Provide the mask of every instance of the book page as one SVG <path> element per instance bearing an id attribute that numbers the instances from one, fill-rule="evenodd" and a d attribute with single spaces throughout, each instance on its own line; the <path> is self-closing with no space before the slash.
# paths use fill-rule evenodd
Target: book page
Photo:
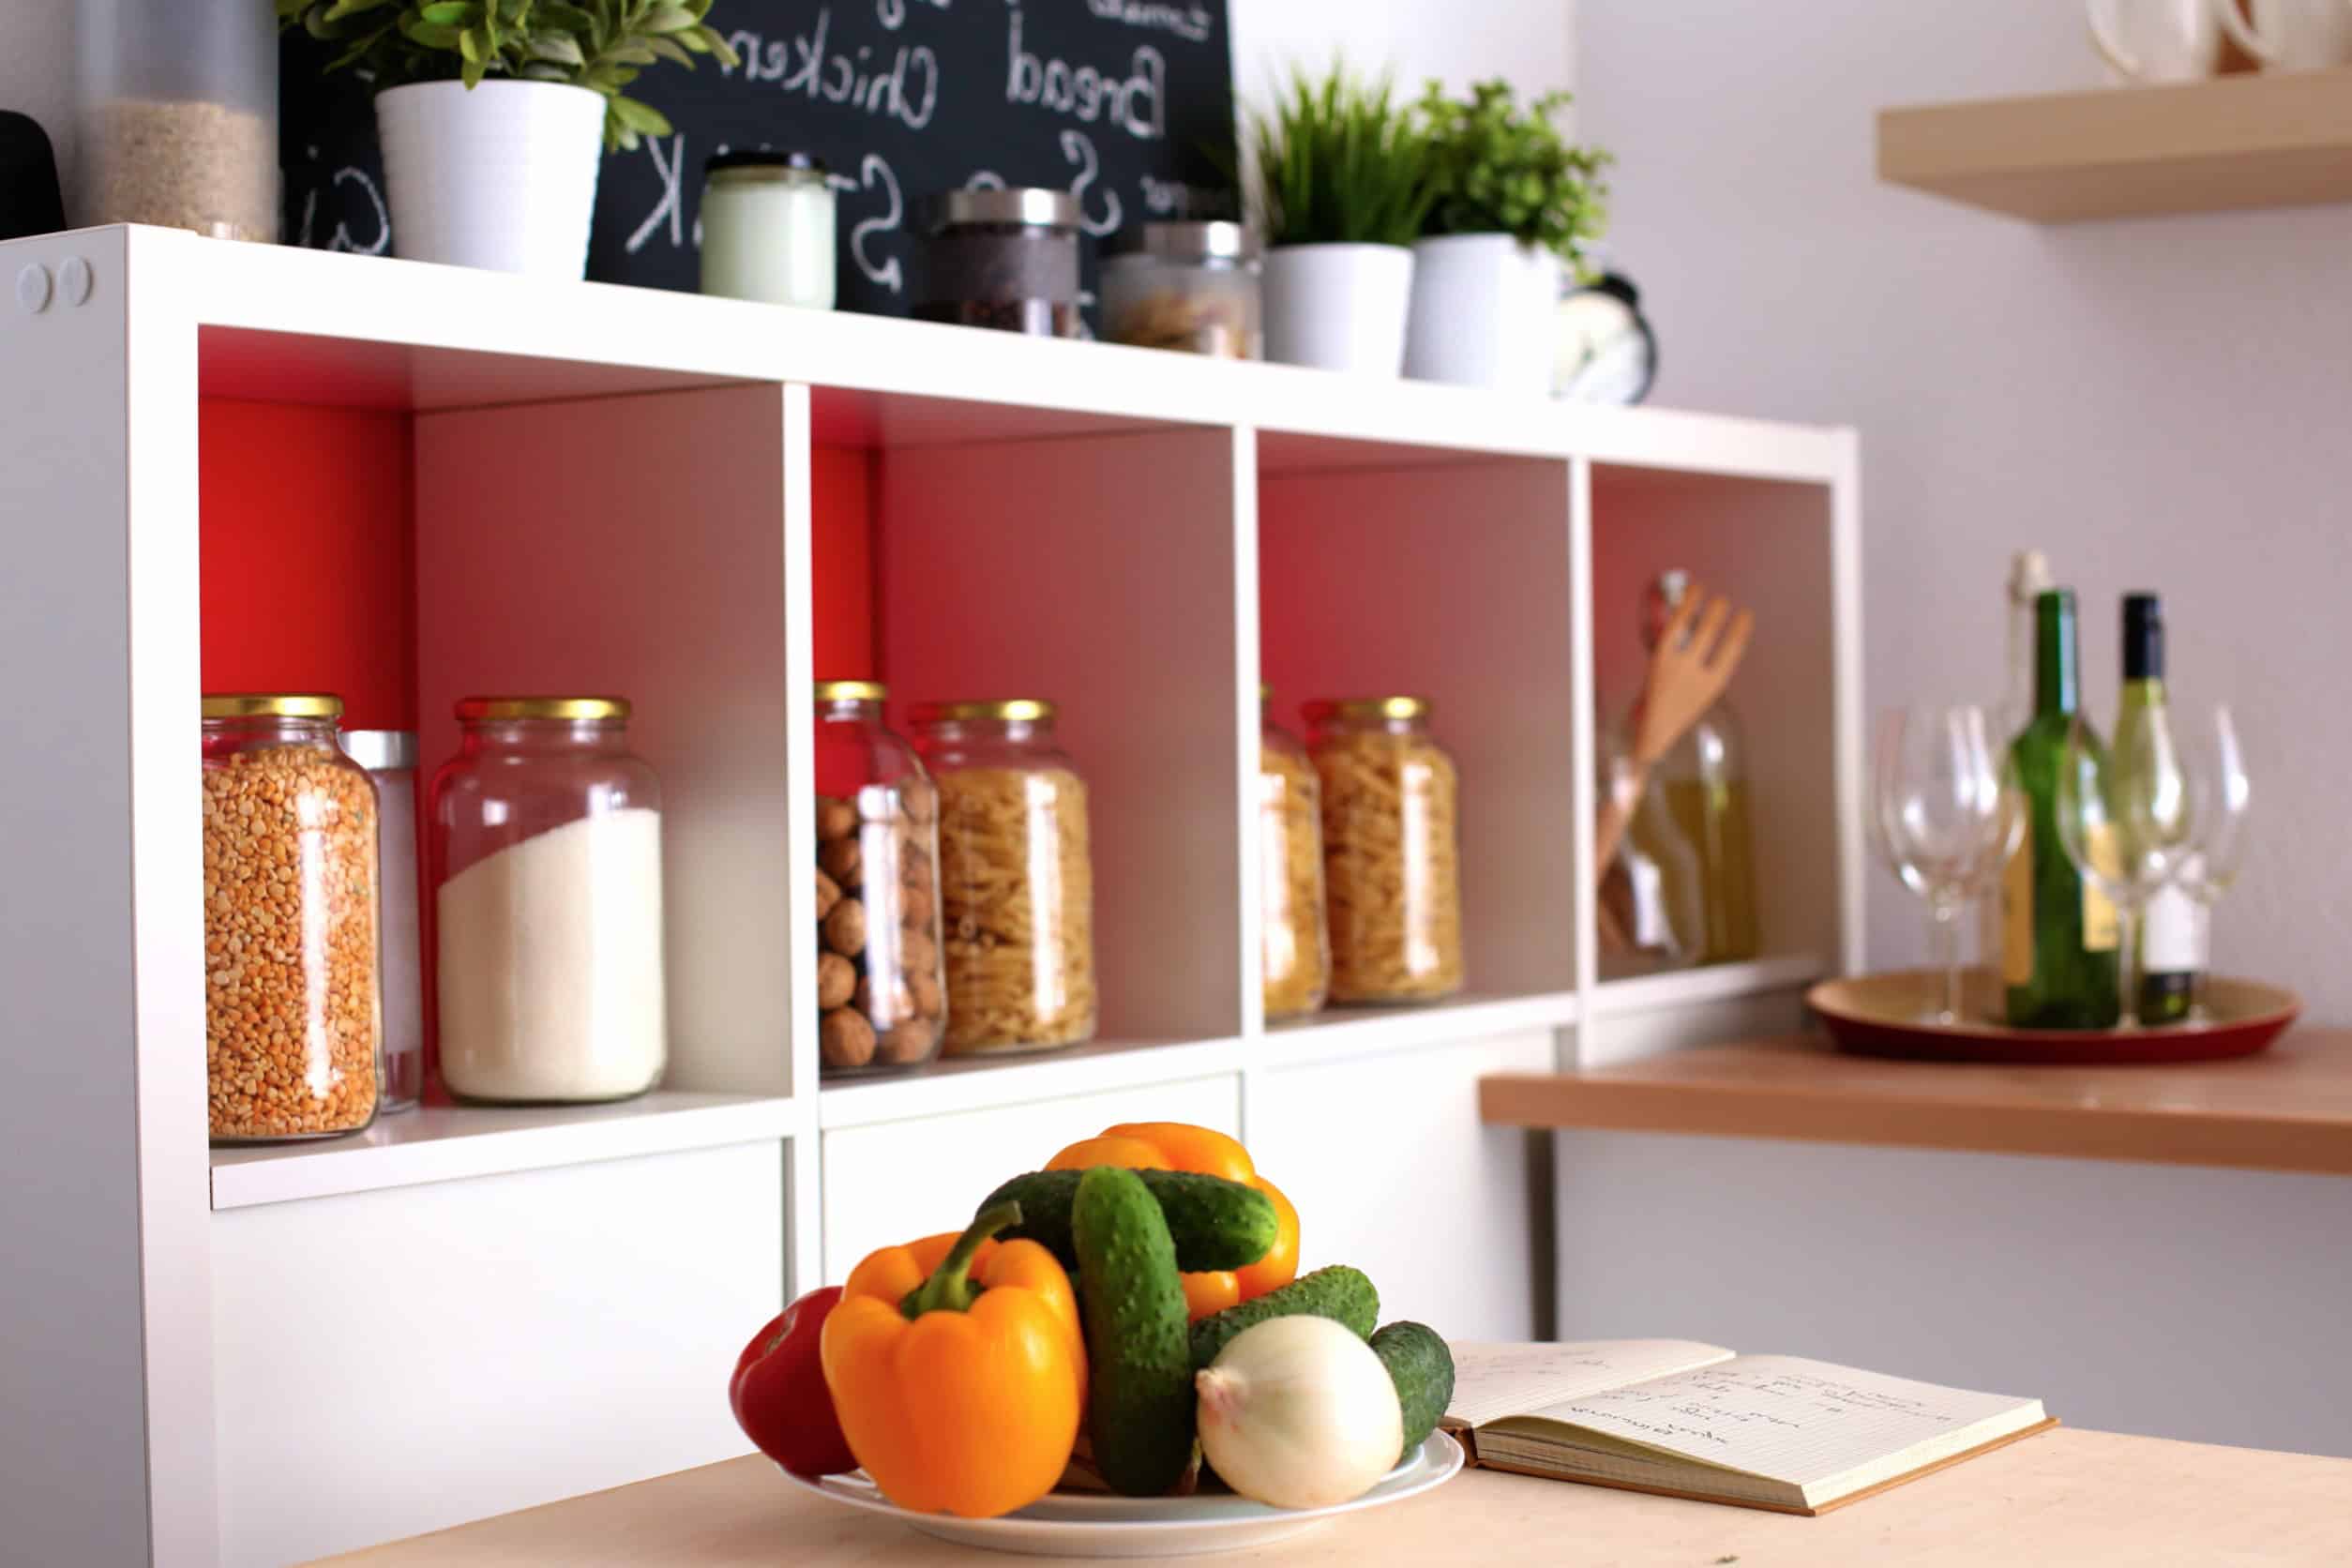
<path id="1" fill-rule="evenodd" d="M 1681 1340 L 1617 1340 L 1570 1343 L 1450 1343 L 1455 1369 L 1455 1390 L 1447 1418 L 1475 1426 L 1499 1418 L 1533 1412 L 1561 1400 L 1729 1360 L 1733 1352 L 1719 1347 Z"/>
<path id="2" fill-rule="evenodd" d="M 1538 1418 L 1721 1467 L 1802 1485 L 1865 1470 L 1889 1470 L 1888 1461 L 1956 1447 L 1952 1440 L 1980 1425 L 1995 1428 L 1973 1440 L 1979 1441 L 2041 1419 L 2040 1402 L 1952 1389 L 1793 1357 L 1742 1356 L 1713 1365 L 1572 1397 L 1533 1411 Z"/>

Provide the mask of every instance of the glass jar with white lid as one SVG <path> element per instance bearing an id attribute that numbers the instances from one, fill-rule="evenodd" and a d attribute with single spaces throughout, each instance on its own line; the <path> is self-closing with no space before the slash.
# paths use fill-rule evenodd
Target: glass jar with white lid
<path id="1" fill-rule="evenodd" d="M 807 153 L 759 150 L 719 153 L 707 159 L 700 210 L 701 294 L 819 309 L 832 309 L 837 298 L 836 199 L 824 163 Z"/>

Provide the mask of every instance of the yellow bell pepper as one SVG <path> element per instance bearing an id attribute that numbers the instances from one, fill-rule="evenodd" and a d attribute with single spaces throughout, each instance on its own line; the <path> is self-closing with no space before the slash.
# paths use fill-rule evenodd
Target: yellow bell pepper
<path id="1" fill-rule="evenodd" d="M 1277 1239 L 1259 1261 L 1236 1272 L 1193 1273 L 1182 1275 L 1189 1317 L 1195 1320 L 1287 1285 L 1296 1276 L 1300 1257 L 1300 1221 L 1295 1208 L 1278 1189 L 1259 1174 L 1242 1143 L 1214 1130 L 1184 1123 L 1151 1123 L 1112 1125 L 1100 1136 L 1069 1145 L 1048 1163 L 1048 1169 L 1080 1169 L 1106 1165 L 1140 1169 L 1169 1169 L 1213 1175 L 1255 1187 L 1268 1196 L 1277 1214 Z"/>
<path id="2" fill-rule="evenodd" d="M 1086 1364 L 1080 1321 L 1069 1277 L 1048 1251 L 1030 1240 L 994 1243 L 993 1235 L 1018 1223 L 1018 1205 L 1006 1203 L 985 1211 L 961 1236 L 939 1236 L 873 1253 L 852 1270 L 841 1301 L 824 1323 L 820 1349 L 825 1380 L 851 1451 L 880 1489 L 901 1507 L 983 1519 L 1012 1512 L 1046 1495 L 1061 1479 L 1074 1445 L 1085 1402 Z"/>

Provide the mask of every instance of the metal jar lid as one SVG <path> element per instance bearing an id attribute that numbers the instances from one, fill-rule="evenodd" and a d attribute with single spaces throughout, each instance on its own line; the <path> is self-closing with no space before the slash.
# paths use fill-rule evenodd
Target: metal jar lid
<path id="1" fill-rule="evenodd" d="M 1117 244 L 1118 257 L 1140 255 L 1179 263 L 1255 263 L 1260 258 L 1260 245 L 1255 234 L 1246 225 L 1231 221 L 1153 221 L 1121 231 Z"/>
<path id="2" fill-rule="evenodd" d="M 705 182 L 722 185 L 777 183 L 826 185 L 828 169 L 822 161 L 806 151 L 776 151 L 759 149 L 731 151 L 713 155 L 704 161 Z"/>
<path id="3" fill-rule="evenodd" d="M 934 232 L 968 225 L 1019 226 L 1075 231 L 1080 226 L 1080 208 L 1077 198 L 1065 191 L 1051 188 L 1013 187 L 1009 188 L 964 188 L 938 194 L 930 203 L 929 228 Z"/>
<path id="4" fill-rule="evenodd" d="M 418 765 L 419 750 L 418 735 L 414 731 L 346 730 L 340 732 L 339 742 L 345 754 L 368 772 L 413 770 Z"/>

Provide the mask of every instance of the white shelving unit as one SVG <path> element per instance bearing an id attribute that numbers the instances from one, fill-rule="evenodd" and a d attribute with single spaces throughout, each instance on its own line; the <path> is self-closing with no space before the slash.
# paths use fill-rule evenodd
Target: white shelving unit
<path id="1" fill-rule="evenodd" d="M 0 1114 L 0 1241 L 20 1267 L 0 1375 L 22 1409 L 0 1437 L 0 1515 L 38 1560 L 276 1561 L 357 1545 L 740 1452 L 717 1389 L 761 1317 L 878 1244 L 944 1228 L 999 1178 L 1119 1119 L 1196 1120 L 1241 1133 L 1305 1214 L 1309 1260 L 1361 1262 L 1405 1314 L 1475 1338 L 1525 1335 L 1536 1295 L 1527 1146 L 1476 1121 L 1477 1077 L 1662 1048 L 1763 1018 L 1793 1018 L 1803 984 L 1860 961 L 1858 486 L 1852 432 L 1668 412 L 1589 409 L 1252 365 L 111 228 L 0 244 L 0 492 L 17 566 L 0 584 L 0 663 L 23 675 L 0 725 L 19 761 L 0 789 L 14 887 L 0 931 L 17 1076 Z M 339 1142 L 216 1153 L 206 1147 L 195 763 L 200 650 L 199 408 L 211 399 L 392 415 L 413 450 L 416 687 L 429 761 L 451 749 L 450 701 L 467 689 L 612 688 L 636 701 L 635 742 L 664 776 L 672 1063 L 662 1091 L 626 1105 L 563 1110 L 425 1109 Z M 943 1063 L 899 1078 L 822 1084 L 814 1042 L 810 785 L 813 467 L 851 460 L 869 473 L 880 660 L 900 696 L 1052 695 L 1094 797 L 1104 1039 L 1050 1057 Z M 1449 1003 L 1265 1025 L 1259 1002 L 1254 790 L 1259 680 L 1282 695 L 1421 690 L 1465 776 L 1465 899 L 1473 991 Z M 1752 728 L 1766 959 L 1603 983 L 1588 887 L 1598 686 L 1627 692 L 1639 585 L 1669 562 L 1738 588 L 1761 624 L 1736 693 Z"/>

